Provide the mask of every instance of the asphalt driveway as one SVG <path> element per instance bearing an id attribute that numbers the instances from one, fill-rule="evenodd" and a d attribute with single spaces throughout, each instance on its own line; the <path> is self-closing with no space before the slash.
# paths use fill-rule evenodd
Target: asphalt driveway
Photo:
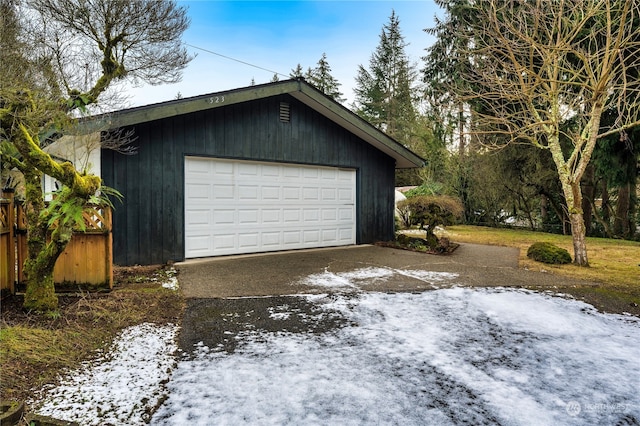
<path id="1" fill-rule="evenodd" d="M 637 391 L 640 345 L 635 337 L 640 323 L 635 316 L 605 314 L 582 302 L 511 286 L 568 285 L 567 278 L 517 269 L 517 250 L 465 244 L 452 256 L 434 256 L 373 246 L 365 246 L 192 261 L 178 265 L 180 284 L 188 302 L 181 324 L 143 324 L 124 330 L 109 352 L 96 363 L 84 365 L 43 398 L 38 413 L 90 425 L 112 424 L 193 425 L 228 424 L 272 425 L 368 424 L 438 425 L 639 424 L 640 404 Z"/>
<path id="2" fill-rule="evenodd" d="M 167 384 L 168 397 L 150 421 L 151 425 L 272 424 L 375 424 L 438 425 L 635 424 L 640 417 L 635 366 L 640 348 L 630 337 L 637 333 L 638 322 L 636 318 L 602 314 L 585 303 L 528 290 L 508 287 L 568 284 L 567 278 L 517 269 L 518 250 L 508 248 L 465 244 L 450 256 L 436 256 L 375 246 L 364 246 L 192 261 L 178 265 L 180 286 L 188 301 L 177 341 L 181 356 Z"/>

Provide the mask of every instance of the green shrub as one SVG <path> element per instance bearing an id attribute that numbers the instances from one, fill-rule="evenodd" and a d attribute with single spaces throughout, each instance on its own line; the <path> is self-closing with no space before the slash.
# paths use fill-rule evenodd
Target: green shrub
<path id="1" fill-rule="evenodd" d="M 572 259 L 568 251 L 551 243 L 545 242 L 537 242 L 530 246 L 527 252 L 527 257 L 537 261 L 549 264 L 566 264 L 571 263 Z"/>
<path id="2" fill-rule="evenodd" d="M 396 205 L 401 214 L 402 220 L 409 222 L 409 225 L 419 225 L 420 228 L 429 231 L 439 225 L 445 226 L 454 224 L 458 219 L 462 217 L 463 211 L 462 203 L 458 199 L 448 196 L 433 196 L 419 195 L 401 201 Z"/>
<path id="3" fill-rule="evenodd" d="M 405 224 L 409 226 L 418 225 L 420 229 L 426 232 L 425 240 L 431 249 L 435 249 L 438 244 L 438 239 L 434 233 L 435 228 L 441 225 L 446 226 L 451 225 L 461 218 L 463 211 L 462 203 L 456 198 L 442 195 L 438 196 L 432 196 L 420 195 L 398 202 L 397 207 Z"/>
<path id="4" fill-rule="evenodd" d="M 428 182 L 407 191 L 403 194 L 408 198 L 412 198 L 412 197 L 425 195 L 429 196 L 433 196 L 440 195 L 443 191 L 444 187 L 441 183 L 437 182 Z"/>

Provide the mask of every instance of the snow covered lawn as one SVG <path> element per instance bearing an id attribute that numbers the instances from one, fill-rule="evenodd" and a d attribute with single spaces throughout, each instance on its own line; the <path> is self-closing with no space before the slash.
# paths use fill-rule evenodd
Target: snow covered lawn
<path id="1" fill-rule="evenodd" d="M 290 296 L 286 304 L 272 302 L 267 309 L 270 322 L 284 322 L 296 316 L 303 322 L 323 321 L 322 317 L 343 318 L 339 325 L 321 332 L 270 331 L 248 324 L 244 330 L 229 336 L 237 341 L 233 351 L 201 344 L 173 359 L 175 328 L 145 325 L 125 332 L 110 357 L 75 374 L 73 379 L 43 396 L 39 413 L 89 424 L 146 424 L 148 411 L 167 393 L 168 397 L 150 421 L 155 425 L 316 424 L 330 425 L 381 424 L 423 425 L 428 424 L 520 425 L 563 424 L 637 424 L 640 420 L 640 318 L 600 313 L 585 303 L 523 290 L 450 288 L 418 293 L 367 293 L 356 290 L 358 280 L 368 279 L 363 271 L 332 277 L 329 273 L 307 278 L 331 288 L 331 280 L 345 292 L 320 295 Z M 314 304 L 320 315 L 306 315 L 296 308 L 296 300 Z M 432 282 L 455 280 L 455 276 L 434 274 L 425 278 Z M 255 303 L 270 304 L 269 299 L 261 298 Z"/>

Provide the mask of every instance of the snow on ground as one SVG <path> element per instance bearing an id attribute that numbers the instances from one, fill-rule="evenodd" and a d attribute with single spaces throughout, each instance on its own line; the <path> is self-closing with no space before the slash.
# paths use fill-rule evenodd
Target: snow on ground
<path id="1" fill-rule="evenodd" d="M 417 279 L 430 284 L 434 286 L 442 282 L 451 281 L 458 277 L 458 274 L 445 272 L 437 272 L 421 270 L 410 270 L 376 267 L 368 267 L 351 271 L 335 273 L 327 270 L 322 273 L 310 275 L 302 279 L 301 283 L 306 285 L 323 288 L 351 288 L 356 289 L 360 288 L 360 284 L 379 281 L 384 281 L 396 275 L 400 275 Z"/>
<path id="2" fill-rule="evenodd" d="M 170 267 L 170 268 L 158 271 L 155 276 L 151 279 L 152 282 L 156 282 L 160 281 L 162 287 L 168 289 L 176 291 L 179 287 L 177 276 L 177 271 L 174 267 Z"/>
<path id="3" fill-rule="evenodd" d="M 83 425 L 135 425 L 146 424 L 149 419 L 148 409 L 159 404 L 166 393 L 165 385 L 175 365 L 174 353 L 177 349 L 175 342 L 178 327 L 173 325 L 158 326 L 151 324 L 142 324 L 124 330 L 116 340 L 110 352 L 96 361 L 84 364 L 80 369 L 61 381 L 59 386 L 46 390 L 35 405 L 38 414 L 71 421 L 76 421 Z"/>
<path id="4" fill-rule="evenodd" d="M 338 424 L 342 425 L 387 424 L 420 425 L 426 424 L 529 425 L 637 424 L 640 420 L 640 338 L 640 318 L 603 314 L 584 303 L 525 290 L 449 288 L 419 293 L 367 293 L 356 291 L 335 294 L 291 296 L 286 303 L 276 302 L 266 310 L 271 321 L 287 321 L 299 315 L 296 300 L 317 304 L 329 315 L 344 316 L 341 326 L 321 332 L 272 332 L 248 325 L 246 330 L 236 334 L 220 329 L 238 342 L 233 352 L 200 344 L 176 361 L 174 357 L 177 327 L 145 324 L 125 330 L 114 345 L 113 350 L 99 361 L 86 365 L 59 386 L 43 393 L 37 413 L 90 425 L 104 424 L 135 425 L 149 423 L 148 413 L 169 395 L 149 422 L 155 425 L 223 425 Z M 392 274 L 421 275 L 413 272 L 376 268 L 368 268 L 341 274 L 324 273 L 306 279 L 311 284 L 323 283 L 330 288 L 354 288 L 367 279 L 384 279 Z M 431 273 L 421 277 L 431 282 L 455 280 L 455 275 Z M 318 316 L 307 316 L 303 321 L 319 321 Z M 270 298 L 260 298 L 255 303 L 270 303 Z"/>
<path id="5" fill-rule="evenodd" d="M 321 334 L 307 334 L 254 330 L 237 334 L 238 344 L 233 354 L 199 344 L 192 356 L 181 359 L 168 386 L 170 396 L 151 421 L 156 425 L 258 424 L 476 424 L 538 425 L 543 424 L 636 424 L 640 419 L 639 319 L 632 317 L 602 314 L 583 303 L 522 290 L 453 288 L 414 294 L 365 293 L 305 297 L 345 316 L 351 325 Z"/>

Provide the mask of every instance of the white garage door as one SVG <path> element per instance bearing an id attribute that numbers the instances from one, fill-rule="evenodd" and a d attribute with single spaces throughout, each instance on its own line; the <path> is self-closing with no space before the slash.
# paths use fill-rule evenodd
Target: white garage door
<path id="1" fill-rule="evenodd" d="M 356 170 L 284 164 L 188 157 L 185 160 L 185 257 L 188 258 L 355 244 L 355 186 Z"/>

